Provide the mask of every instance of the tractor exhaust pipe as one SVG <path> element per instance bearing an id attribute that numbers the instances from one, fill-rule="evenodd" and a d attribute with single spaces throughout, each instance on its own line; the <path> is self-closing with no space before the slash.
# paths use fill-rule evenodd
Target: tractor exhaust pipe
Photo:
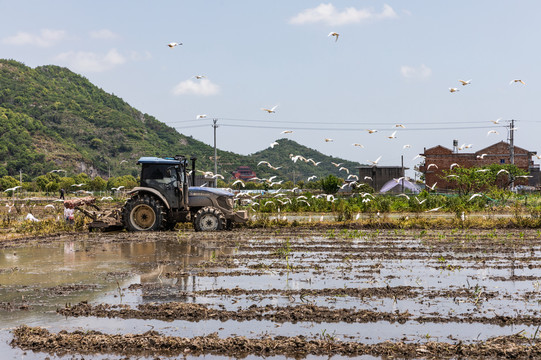
<path id="1" fill-rule="evenodd" d="M 191 181 L 193 187 L 195 187 L 195 181 L 196 165 L 195 165 L 197 157 L 191 157 L 192 164 L 192 168 Z"/>

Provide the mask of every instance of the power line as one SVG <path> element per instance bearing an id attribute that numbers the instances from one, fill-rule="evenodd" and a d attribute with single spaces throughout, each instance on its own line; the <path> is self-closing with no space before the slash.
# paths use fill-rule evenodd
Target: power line
<path id="1" fill-rule="evenodd" d="M 405 131 L 419 131 L 442 130 L 457 130 L 480 129 L 484 129 L 493 128 L 496 126 L 474 126 L 470 127 L 443 127 L 421 128 L 409 128 L 401 129 L 400 132 Z M 358 128 L 328 128 L 306 127 L 288 127 L 288 130 L 302 130 L 325 131 L 366 131 L 366 129 Z M 281 126 L 250 125 L 241 125 L 227 124 L 223 124 L 220 126 L 229 127 L 248 128 L 271 129 L 285 129 Z M 379 131 L 388 131 L 393 130 L 386 128 L 381 128 L 377 129 L 372 129 Z M 503 125 L 498 127 L 504 127 Z"/>
<path id="2" fill-rule="evenodd" d="M 219 118 L 219 120 L 224 121 L 250 122 L 265 123 L 295 124 L 329 124 L 329 121 L 322 122 L 312 121 L 287 121 L 273 120 L 251 119 L 227 118 Z M 487 123 L 487 121 L 445 121 L 443 122 L 407 122 L 404 124 L 413 125 L 433 125 L 456 124 L 478 124 Z M 367 125 L 365 126 L 374 125 L 396 125 L 398 122 L 382 122 L 375 121 L 371 122 L 332 122 L 332 124 L 337 125 Z M 179 123 L 200 122 L 212 119 L 193 119 L 191 120 L 176 120 L 168 122 L 168 124 Z"/>

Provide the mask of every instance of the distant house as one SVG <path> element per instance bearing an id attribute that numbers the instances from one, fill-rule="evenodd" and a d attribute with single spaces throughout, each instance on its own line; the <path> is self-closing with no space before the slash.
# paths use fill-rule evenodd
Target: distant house
<path id="1" fill-rule="evenodd" d="M 502 141 L 477 151 L 469 153 L 459 151 L 457 147 L 458 143 L 455 139 L 452 150 L 440 145 L 427 149 L 421 155 L 425 157 L 424 164 L 419 167 L 419 171 L 424 174 L 426 186 L 432 186 L 437 182 L 436 188 L 441 189 L 454 189 L 456 186 L 454 182 L 450 182 L 446 180 L 443 170 L 449 170 L 452 164 L 459 164 L 457 165 L 464 168 L 477 167 L 482 167 L 494 164 L 511 164 L 511 151 L 509 143 Z M 540 180 L 539 165 L 534 164 L 532 157 L 537 152 L 526 150 L 514 145 L 514 163 L 517 167 L 530 173 L 532 176 L 529 181 L 529 185 L 534 186 L 538 185 Z"/>
<path id="2" fill-rule="evenodd" d="M 256 177 L 256 173 L 248 166 L 238 166 L 236 170 L 232 172 L 232 176 L 236 179 L 239 179 L 245 181 L 250 179 Z"/>
<path id="3" fill-rule="evenodd" d="M 359 174 L 359 183 L 364 183 L 370 185 L 375 191 L 379 192 L 382 187 L 391 180 L 397 180 L 400 178 L 405 176 L 404 173 L 408 169 L 400 166 L 374 166 L 364 165 L 359 167 L 358 166 Z M 400 192 L 401 192 L 401 187 L 394 190 Z"/>

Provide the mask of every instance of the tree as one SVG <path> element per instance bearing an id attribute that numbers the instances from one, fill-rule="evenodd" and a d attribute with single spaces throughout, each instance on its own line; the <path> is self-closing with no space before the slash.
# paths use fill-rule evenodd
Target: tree
<path id="1" fill-rule="evenodd" d="M 332 194 L 336 193 L 343 182 L 343 180 L 331 174 L 325 178 L 321 180 L 321 187 L 324 192 L 328 194 Z"/>
<path id="2" fill-rule="evenodd" d="M 89 182 L 90 189 L 94 191 L 102 191 L 106 189 L 107 187 L 107 181 L 106 181 L 102 178 L 100 176 L 96 176 L 95 178 L 90 181 Z"/>
<path id="3" fill-rule="evenodd" d="M 19 181 L 14 178 L 14 177 L 5 175 L 1 178 L 0 179 L 0 190 L 2 190 L 2 191 L 16 186 L 19 185 Z"/>
<path id="4" fill-rule="evenodd" d="M 443 172 L 447 180 L 456 184 L 460 194 L 469 194 L 473 192 L 477 192 L 490 189 L 492 187 L 500 187 L 507 188 L 518 176 L 524 176 L 528 174 L 526 171 L 520 169 L 516 166 L 511 164 L 492 164 L 484 168 L 476 167 L 466 168 L 456 167 L 451 170 L 444 170 Z"/>

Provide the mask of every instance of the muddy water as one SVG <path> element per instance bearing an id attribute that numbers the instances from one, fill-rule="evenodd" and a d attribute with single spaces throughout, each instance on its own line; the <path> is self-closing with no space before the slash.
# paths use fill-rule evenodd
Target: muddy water
<path id="1" fill-rule="evenodd" d="M 435 232 L 419 236 L 419 232 L 356 232 L 342 233 L 281 230 L 208 234 L 182 233 L 77 235 L 50 239 L 31 246 L 13 246 L 0 250 L 0 353 L 10 358 L 41 359 L 51 355 L 9 347 L 12 336 L 10 330 L 23 324 L 44 327 L 50 331 L 98 330 L 110 334 L 143 333 L 151 329 L 168 336 L 193 337 L 217 333 L 219 337 L 244 336 L 251 338 L 267 336 L 304 336 L 315 339 L 331 337 L 341 341 L 356 341 L 369 344 L 399 340 L 409 342 L 431 341 L 468 343 L 520 332 L 531 337 L 536 333 L 541 300 L 540 247 L 537 233 L 474 234 L 464 233 L 443 236 Z M 71 309 L 81 302 L 91 304 L 126 305 L 136 311 L 144 304 L 190 303 L 201 305 L 217 313 L 269 306 L 275 311 L 287 312 L 296 307 L 312 304 L 338 313 L 341 309 L 389 314 L 407 314 L 406 321 L 382 320 L 367 321 L 352 317 L 341 321 L 292 319 L 221 319 L 203 318 L 196 321 L 179 318 L 160 320 L 163 314 L 118 316 L 106 312 L 89 316 L 59 315 L 57 309 Z M 93 354 L 84 358 L 118 358 L 114 355 Z"/>

